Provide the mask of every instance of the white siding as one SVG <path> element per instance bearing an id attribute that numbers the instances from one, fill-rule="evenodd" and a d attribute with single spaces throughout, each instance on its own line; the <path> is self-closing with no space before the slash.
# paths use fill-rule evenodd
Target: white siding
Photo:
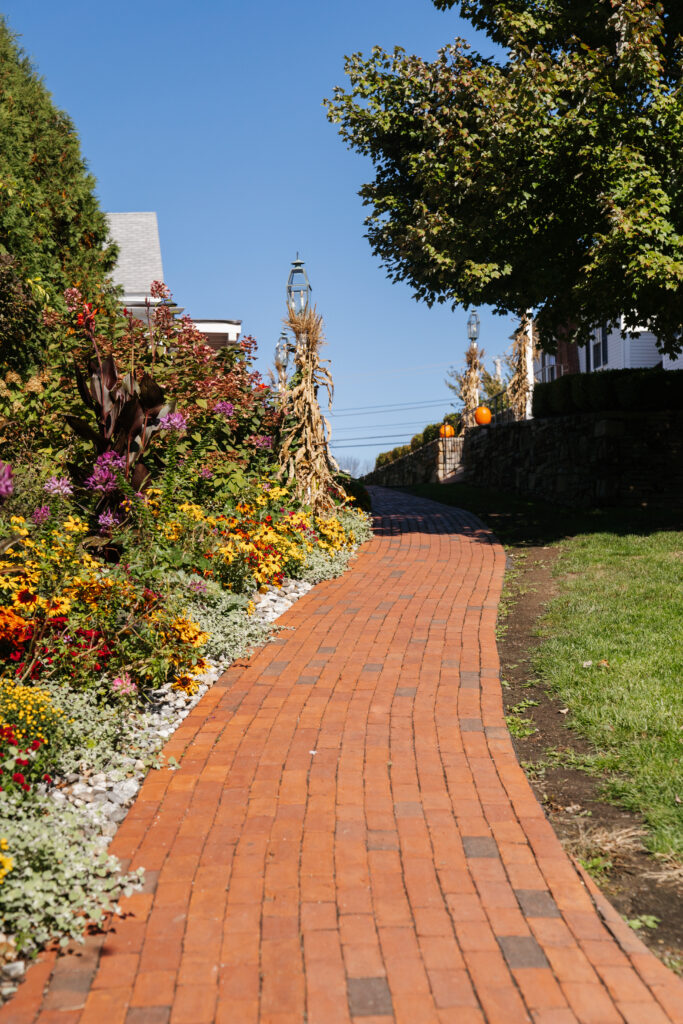
<path id="1" fill-rule="evenodd" d="M 664 356 L 663 359 L 663 365 L 664 369 L 683 369 L 683 355 L 679 355 L 678 357 Z"/>
<path id="2" fill-rule="evenodd" d="M 645 331 L 636 338 L 626 340 L 630 357 L 630 361 L 626 365 L 630 367 L 652 367 L 662 362 L 662 356 L 657 348 L 655 335 L 651 332 Z"/>
<path id="3" fill-rule="evenodd" d="M 598 366 L 596 370 L 647 367 L 655 366 L 662 361 L 662 357 L 656 346 L 655 336 L 650 331 L 643 331 L 638 338 L 622 338 L 621 332 L 618 328 L 614 328 L 609 331 L 607 342 L 607 362 Z M 593 350 L 601 336 L 600 331 L 596 331 L 591 342 L 591 372 L 596 369 Z M 586 350 L 583 345 L 579 350 L 579 360 L 581 372 L 586 372 Z"/>

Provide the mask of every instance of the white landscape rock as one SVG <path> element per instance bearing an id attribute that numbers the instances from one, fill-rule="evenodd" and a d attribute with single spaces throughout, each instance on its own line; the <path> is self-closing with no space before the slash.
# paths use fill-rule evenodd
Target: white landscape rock
<path id="1" fill-rule="evenodd" d="M 82 816 L 84 837 L 94 837 L 105 850 L 139 791 L 150 766 L 164 768 L 163 762 L 155 763 L 165 742 L 227 668 L 230 661 L 211 664 L 210 670 L 203 676 L 197 692 L 191 697 L 173 690 L 169 683 L 152 694 L 151 710 L 136 714 L 134 721 L 137 749 L 134 754 L 119 754 L 117 761 L 106 771 L 91 773 L 85 766 L 82 773 L 73 772 L 54 779 L 55 787 L 50 790 L 50 798 L 60 805 L 70 804 L 78 808 Z M 313 587 L 308 582 L 286 580 L 281 588 L 270 587 L 263 593 L 255 595 L 255 618 L 265 623 L 272 623 Z M 10 958 L 16 954 L 10 952 L 5 963 L 0 952 L 0 1005 L 12 997 L 25 974 L 25 961 Z M 13 941 L 11 937 L 5 937 L 11 948 Z"/>

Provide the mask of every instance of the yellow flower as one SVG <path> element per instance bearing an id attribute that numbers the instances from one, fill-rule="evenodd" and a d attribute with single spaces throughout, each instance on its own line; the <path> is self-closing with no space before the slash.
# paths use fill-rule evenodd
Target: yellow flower
<path id="1" fill-rule="evenodd" d="M 4 883 L 5 878 L 12 870 L 14 866 L 14 862 L 12 858 L 0 852 L 0 885 Z M 2 841 L 6 843 L 6 839 Z M 6 845 L 3 849 L 7 849 Z"/>

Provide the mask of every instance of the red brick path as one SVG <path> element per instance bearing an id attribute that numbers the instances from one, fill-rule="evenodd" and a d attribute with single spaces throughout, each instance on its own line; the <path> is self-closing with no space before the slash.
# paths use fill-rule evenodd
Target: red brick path
<path id="1" fill-rule="evenodd" d="M 126 916 L 75 956 L 44 956 L 0 1016 L 0 1024 L 344 1024 L 466 1024 L 534 1022 L 538 1024 L 664 1024 L 683 1021 L 683 986 L 646 949 L 566 857 L 516 761 L 503 718 L 494 628 L 504 565 L 503 551 L 473 516 L 375 488 L 378 534 L 343 578 L 319 585 L 280 620 L 289 630 L 246 662 L 233 666 L 180 727 L 165 750 L 181 762 L 180 770 L 151 772 L 112 846 L 124 862 L 147 868 L 147 891 L 125 901 Z"/>

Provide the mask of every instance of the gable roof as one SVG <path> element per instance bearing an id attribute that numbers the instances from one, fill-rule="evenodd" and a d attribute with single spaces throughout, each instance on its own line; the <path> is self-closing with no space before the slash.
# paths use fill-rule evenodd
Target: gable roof
<path id="1" fill-rule="evenodd" d="M 147 296 L 152 282 L 156 280 L 163 281 L 164 277 L 156 212 L 125 212 L 123 213 L 106 213 L 111 237 L 119 247 L 119 257 L 112 275 L 116 284 L 121 285 L 126 296 Z"/>

